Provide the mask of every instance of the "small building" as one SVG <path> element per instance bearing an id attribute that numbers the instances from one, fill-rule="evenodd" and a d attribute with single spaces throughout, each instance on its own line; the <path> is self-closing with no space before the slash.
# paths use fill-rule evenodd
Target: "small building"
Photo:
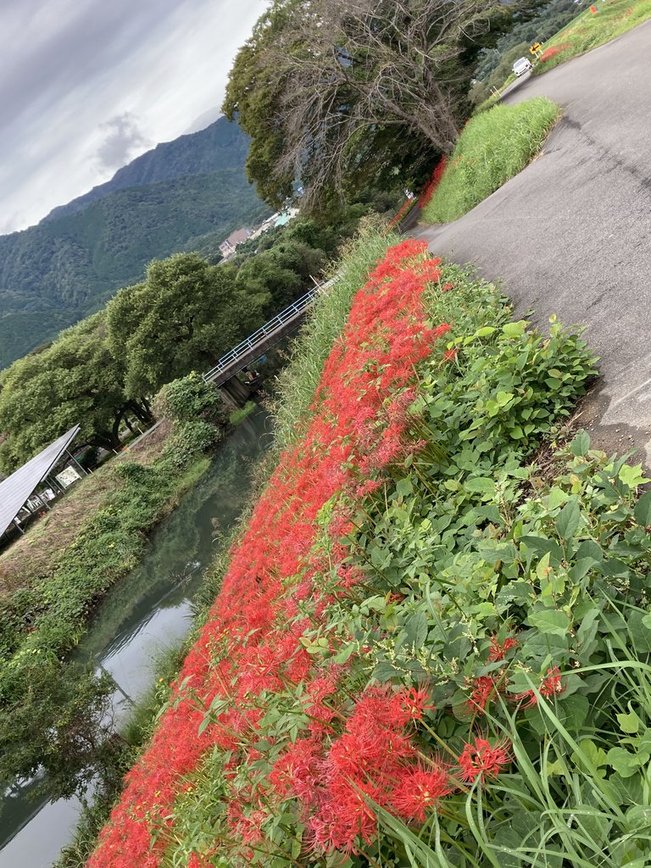
<path id="1" fill-rule="evenodd" d="M 23 525 L 42 510 L 50 508 L 49 504 L 86 473 L 69 452 L 69 446 L 81 428 L 77 424 L 0 483 L 0 541 L 5 542 L 12 530 L 24 533 Z"/>
<path id="2" fill-rule="evenodd" d="M 219 246 L 219 249 L 224 259 L 229 258 L 235 252 L 236 248 L 250 237 L 252 232 L 249 228 L 243 227 L 232 232 Z"/>

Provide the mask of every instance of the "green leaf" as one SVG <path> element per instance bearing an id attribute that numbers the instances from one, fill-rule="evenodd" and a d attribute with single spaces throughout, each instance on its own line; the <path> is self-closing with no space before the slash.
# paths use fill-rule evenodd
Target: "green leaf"
<path id="1" fill-rule="evenodd" d="M 560 537 L 566 541 L 573 537 L 578 529 L 581 519 L 580 509 L 576 499 L 571 499 L 561 510 L 556 520 L 556 528 Z"/>
<path id="2" fill-rule="evenodd" d="M 548 634 L 557 635 L 562 637 L 566 636 L 570 626 L 570 622 L 568 617 L 563 611 L 549 609 L 529 613 L 528 618 L 528 622 L 531 626 L 537 628 L 542 634 Z"/>
<path id="3" fill-rule="evenodd" d="M 484 326 L 479 329 L 475 332 L 474 337 L 486 337 L 492 335 L 496 330 L 496 328 L 491 326 Z"/>
<path id="4" fill-rule="evenodd" d="M 526 329 L 527 322 L 523 320 L 505 324 L 502 328 L 503 333 L 508 337 L 514 338 L 523 335 Z"/>
<path id="5" fill-rule="evenodd" d="M 494 482 L 492 479 L 485 477 L 472 477 L 465 481 L 464 487 L 467 491 L 489 496 L 494 497 L 496 492 L 496 487 Z"/>
<path id="6" fill-rule="evenodd" d="M 645 477 L 642 471 L 642 465 L 640 464 L 633 466 L 625 464 L 620 468 L 619 475 L 619 479 L 632 490 L 643 484 L 651 481 Z"/>
<path id="7" fill-rule="evenodd" d="M 573 439 L 570 445 L 570 449 L 575 456 L 580 457 L 587 455 L 590 448 L 590 443 L 591 443 L 589 434 L 584 430 L 580 430 Z"/>
<path id="8" fill-rule="evenodd" d="M 414 650 L 418 650 L 424 643 L 427 637 L 428 631 L 428 622 L 424 613 L 420 612 L 415 612 L 407 621 L 404 628 L 407 642 Z"/>
<path id="9" fill-rule="evenodd" d="M 634 734 L 639 731 L 641 724 L 640 719 L 634 710 L 630 710 L 628 714 L 621 713 L 616 715 L 620 727 L 623 732 L 629 734 Z"/>
<path id="10" fill-rule="evenodd" d="M 634 516 L 637 523 L 642 526 L 645 527 L 651 526 L 651 490 L 644 493 L 636 505 L 634 511 Z"/>
<path id="11" fill-rule="evenodd" d="M 614 747 L 609 750 L 607 754 L 608 762 L 623 779 L 632 776 L 637 770 L 643 762 L 647 761 L 642 759 L 646 754 L 634 754 L 621 747 Z M 648 760 L 648 753 L 646 757 Z"/>

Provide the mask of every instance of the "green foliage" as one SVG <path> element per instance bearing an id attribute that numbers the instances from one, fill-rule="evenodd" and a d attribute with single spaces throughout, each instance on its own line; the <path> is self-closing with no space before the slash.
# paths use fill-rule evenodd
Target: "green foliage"
<path id="1" fill-rule="evenodd" d="M 246 166 L 248 175 L 266 201 L 278 205 L 291 195 L 297 176 L 303 186 L 305 207 L 326 208 L 336 199 L 354 196 L 359 191 L 411 183 L 443 152 L 450 151 L 467 111 L 466 93 L 477 52 L 495 39 L 510 17 L 505 5 L 467 0 L 451 5 L 437 0 L 417 0 L 411 4 L 359 3 L 353 7 L 338 0 L 310 0 L 308 4 L 290 0 L 278 0 L 257 22 L 252 36 L 238 53 L 230 75 L 224 107 L 227 117 L 236 118 L 252 139 Z"/>
<path id="2" fill-rule="evenodd" d="M 475 77 L 483 82 L 498 87 L 503 84 L 509 73 L 512 62 L 522 55 L 529 56 L 528 49 L 533 42 L 543 42 L 548 39 L 577 15 L 577 6 L 574 0 L 551 0 L 551 2 L 537 3 L 529 9 L 525 9 L 513 16 L 513 27 L 498 39 L 494 47 L 485 49 L 481 52 L 479 62 L 475 71 Z M 513 58 L 505 64 L 506 56 Z"/>
<path id="3" fill-rule="evenodd" d="M 200 420 L 181 422 L 158 460 L 147 466 L 134 462 L 121 462 L 112 469 L 117 485 L 102 507 L 88 518 L 71 544 L 58 557 L 49 574 L 30 585 L 0 600 L 0 782 L 7 786 L 16 776 L 29 777 L 42 767 L 48 774 L 48 787 L 53 794 L 67 796 L 79 789 L 83 790 L 96 773 L 95 767 L 113 769 L 121 755 L 120 740 L 111 736 L 104 717 L 110 684 L 90 673 L 82 673 L 64 657 L 80 642 L 96 604 L 108 589 L 138 564 L 146 541 L 144 536 L 174 505 L 178 497 L 196 482 L 197 473 L 206 470 L 207 462 L 198 456 L 217 441 L 219 433 L 213 424 Z"/>
<path id="4" fill-rule="evenodd" d="M 542 73 L 573 57 L 593 49 L 609 41 L 651 18 L 651 0 L 609 0 L 598 4 L 598 14 L 593 14 L 587 9 L 579 16 L 545 43 L 544 48 L 559 48 L 559 51 L 543 63 L 537 64 L 534 68 L 534 74 Z"/>
<path id="5" fill-rule="evenodd" d="M 166 444 L 163 455 L 171 465 L 177 467 L 186 466 L 190 460 L 211 448 L 222 438 L 222 432 L 213 424 L 200 419 L 182 422 L 178 425 Z"/>
<path id="6" fill-rule="evenodd" d="M 104 313 L 100 313 L 63 332 L 57 341 L 39 353 L 30 355 L 16 362 L 2 376 L 0 384 L 0 429 L 6 436 L 0 447 L 0 466 L 7 472 L 24 462 L 76 423 L 81 423 L 80 439 L 86 442 L 111 448 L 118 442 L 114 425 L 126 400 L 123 389 L 119 366 L 107 345 Z"/>
<path id="7" fill-rule="evenodd" d="M 225 422 L 225 415 L 221 398 L 217 389 L 210 384 L 205 382 L 200 374 L 195 371 L 186 376 L 166 384 L 155 399 L 154 404 L 157 416 L 175 421 L 184 422 L 194 421 L 200 418 L 217 424 Z"/>
<path id="8" fill-rule="evenodd" d="M 124 365 L 125 389 L 128 395 L 150 394 L 172 379 L 183 376 L 191 370 L 208 368 L 222 353 L 229 349 L 262 321 L 262 309 L 267 300 L 266 296 L 237 285 L 233 269 L 227 266 L 212 266 L 196 254 L 177 254 L 165 260 L 151 263 L 144 283 L 123 289 L 107 306 L 107 317 L 109 344 L 114 354 Z"/>
<path id="9" fill-rule="evenodd" d="M 57 331 L 96 311 L 120 287 L 138 281 L 147 263 L 184 249 L 195 238 L 197 247 L 205 247 L 212 236 L 218 243 L 236 227 L 262 219 L 269 213 L 247 182 L 243 169 L 248 142 L 237 126 L 221 119 L 204 131 L 156 148 L 116 174 L 114 180 L 67 206 L 55 210 L 50 218 L 23 232 L 0 237 L 1 286 L 0 293 L 0 368 L 55 335 Z"/>
<path id="10" fill-rule="evenodd" d="M 557 106 L 545 98 L 536 98 L 514 106 L 499 105 L 470 119 L 462 133 L 441 181 L 423 215 L 424 219 L 432 223 L 445 223 L 458 218 L 471 209 L 525 167 L 540 148 L 560 112 Z"/>

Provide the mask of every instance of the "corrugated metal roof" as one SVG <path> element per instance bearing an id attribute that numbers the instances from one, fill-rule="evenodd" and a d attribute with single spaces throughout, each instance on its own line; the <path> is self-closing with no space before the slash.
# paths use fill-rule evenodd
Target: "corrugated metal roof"
<path id="1" fill-rule="evenodd" d="M 19 511 L 41 481 L 46 477 L 80 429 L 80 425 L 76 425 L 30 460 L 6 479 L 0 483 L 0 537 L 6 531 Z"/>

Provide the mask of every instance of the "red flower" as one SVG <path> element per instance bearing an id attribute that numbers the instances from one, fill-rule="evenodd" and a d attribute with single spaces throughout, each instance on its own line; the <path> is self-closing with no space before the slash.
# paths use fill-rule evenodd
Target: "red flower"
<path id="1" fill-rule="evenodd" d="M 398 694 L 400 706 L 410 719 L 415 721 L 421 719 L 426 711 L 434 710 L 434 707 L 430 700 L 429 692 L 423 689 L 411 688 Z"/>
<path id="2" fill-rule="evenodd" d="M 515 638 L 507 637 L 501 645 L 496 636 L 492 636 L 490 642 L 490 648 L 488 658 L 491 662 L 503 660 L 508 652 L 510 650 L 518 646 L 518 642 Z"/>
<path id="3" fill-rule="evenodd" d="M 564 688 L 562 684 L 561 673 L 558 665 L 548 669 L 539 689 L 542 696 L 546 698 L 550 698 L 563 692 Z"/>
<path id="4" fill-rule="evenodd" d="M 488 740 L 481 738 L 476 738 L 472 744 L 466 743 L 459 759 L 459 765 L 462 780 L 471 783 L 479 778 L 483 781 L 490 777 L 497 777 L 503 766 L 511 762 L 506 742 L 500 742 L 492 746 Z"/>
<path id="5" fill-rule="evenodd" d="M 451 362 L 456 360 L 458 352 L 457 348 L 452 348 L 445 351 L 443 355 L 444 360 Z"/>
<path id="6" fill-rule="evenodd" d="M 427 770 L 419 767 L 405 770 L 391 797 L 391 802 L 396 811 L 406 819 L 424 822 L 426 818 L 426 812 L 434 808 L 438 800 L 452 792 L 452 788 L 447 771 L 442 767 L 436 766 Z"/>
<path id="7" fill-rule="evenodd" d="M 498 692 L 498 680 L 493 676 L 481 676 L 473 680 L 472 685 L 472 692 L 468 702 L 468 706 L 472 712 L 484 712 L 489 701 L 493 700 L 496 696 Z"/>
<path id="8" fill-rule="evenodd" d="M 563 686 L 561 673 L 558 665 L 547 670 L 538 690 L 542 696 L 548 699 L 563 692 L 565 688 Z M 538 702 L 538 698 L 534 690 L 530 690 L 517 694 L 513 697 L 514 701 L 522 702 L 524 708 L 536 706 Z"/>

